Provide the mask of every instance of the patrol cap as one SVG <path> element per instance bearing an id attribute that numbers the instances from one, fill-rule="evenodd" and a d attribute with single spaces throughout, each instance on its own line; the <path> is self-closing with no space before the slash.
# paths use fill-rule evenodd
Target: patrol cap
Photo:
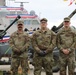
<path id="1" fill-rule="evenodd" d="M 69 17 L 65 17 L 64 20 L 65 21 L 69 21 L 70 23 L 70 18 Z"/>
<path id="2" fill-rule="evenodd" d="M 40 22 L 45 21 L 45 22 L 49 21 L 45 18 L 42 18 L 40 21 Z"/>
<path id="3" fill-rule="evenodd" d="M 22 24 L 23 25 L 24 24 L 23 20 L 19 20 L 18 19 L 17 24 Z"/>

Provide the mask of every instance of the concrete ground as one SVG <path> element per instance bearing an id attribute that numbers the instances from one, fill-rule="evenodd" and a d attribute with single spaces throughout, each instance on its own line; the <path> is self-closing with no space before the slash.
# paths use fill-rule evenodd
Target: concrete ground
<path id="1" fill-rule="evenodd" d="M 0 71 L 9 71 L 10 69 L 10 65 L 0 65 Z M 34 75 L 33 72 L 34 67 L 31 65 L 30 64 L 30 69 L 28 73 L 30 75 Z M 44 71 L 42 71 L 41 75 L 46 75 Z M 59 75 L 59 73 L 53 73 L 53 75 Z"/>
<path id="2" fill-rule="evenodd" d="M 0 65 L 0 71 L 10 71 L 10 65 Z M 33 74 L 34 68 L 32 65 L 29 65 L 30 67 L 30 71 L 29 69 L 28 75 L 35 75 Z M 43 72 L 42 70 L 41 75 L 46 75 L 44 71 Z M 59 72 L 55 73 L 52 74 L 54 75 L 59 75 Z M 76 68 L 75 71 L 76 73 Z M 68 74 L 67 73 L 67 75 L 68 75 Z"/>

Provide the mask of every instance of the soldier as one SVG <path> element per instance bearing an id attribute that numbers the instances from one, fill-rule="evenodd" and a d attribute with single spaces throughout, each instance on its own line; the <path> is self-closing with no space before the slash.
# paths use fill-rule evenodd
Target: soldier
<path id="1" fill-rule="evenodd" d="M 28 64 L 28 56 L 27 52 L 29 45 L 29 37 L 27 33 L 23 31 L 24 23 L 22 20 L 20 20 L 17 22 L 17 26 L 18 30 L 16 31 L 10 36 L 9 43 L 12 49 L 12 59 L 11 66 L 11 70 L 13 73 L 13 75 L 17 75 L 18 71 L 19 64 L 20 66 L 21 64 L 23 74 L 21 75 L 27 75 L 29 67 Z"/>
<path id="2" fill-rule="evenodd" d="M 75 66 L 74 68 L 75 56 L 75 48 L 76 38 L 76 34 L 75 29 L 70 26 L 70 18 L 69 17 L 65 17 L 64 20 L 63 24 L 64 26 L 64 27 L 60 29 L 57 35 L 57 45 L 60 51 L 60 75 L 66 75 L 67 67 L 68 65 L 68 75 L 74 75 L 74 70 Z"/>
<path id="3" fill-rule="evenodd" d="M 34 68 L 34 75 L 41 75 L 42 66 L 45 70 L 46 74 L 47 75 L 53 75 L 52 71 L 53 59 L 53 50 L 55 46 L 56 42 L 56 34 L 52 31 L 47 28 L 47 20 L 48 19 L 44 18 L 40 20 L 40 23 L 41 29 L 37 30 L 32 36 L 32 43 L 34 50 L 33 62 Z"/>

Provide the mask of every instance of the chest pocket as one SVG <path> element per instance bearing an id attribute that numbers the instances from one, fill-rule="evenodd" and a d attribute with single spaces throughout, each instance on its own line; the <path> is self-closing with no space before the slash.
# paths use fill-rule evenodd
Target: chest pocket
<path id="1" fill-rule="evenodd" d="M 42 40 L 42 35 L 39 33 L 35 35 L 37 41 L 40 40 Z"/>
<path id="2" fill-rule="evenodd" d="M 51 34 L 50 33 L 46 33 L 41 36 L 43 37 L 42 42 L 45 43 L 46 45 L 50 44 L 51 38 Z"/>
<path id="3" fill-rule="evenodd" d="M 61 39 L 61 43 L 65 43 L 70 44 L 73 42 L 73 34 L 71 33 L 64 33 L 66 34 L 62 34 L 60 35 Z"/>
<path id="4" fill-rule="evenodd" d="M 45 38 L 50 41 L 51 39 L 51 34 L 47 34 Z"/>

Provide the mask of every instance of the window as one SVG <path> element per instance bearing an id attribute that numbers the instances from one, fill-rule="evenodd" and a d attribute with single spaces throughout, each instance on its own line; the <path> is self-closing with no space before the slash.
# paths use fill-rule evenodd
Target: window
<path id="1" fill-rule="evenodd" d="M 15 20 L 10 20 L 10 25 L 13 21 Z M 16 25 L 17 25 L 17 22 L 13 23 Z"/>
<path id="2" fill-rule="evenodd" d="M 39 22 L 36 20 L 24 20 L 24 25 L 39 25 Z"/>
<path id="3" fill-rule="evenodd" d="M 30 25 L 31 24 L 31 20 L 24 20 L 24 25 Z"/>
<path id="4" fill-rule="evenodd" d="M 39 24 L 38 20 L 24 20 L 24 25 L 39 25 Z M 12 21 L 14 20 L 10 20 L 10 23 L 14 22 Z M 14 23 L 17 24 L 17 22 Z"/>
<path id="5" fill-rule="evenodd" d="M 36 20 L 32 20 L 32 25 L 39 25 L 39 22 Z"/>
<path id="6" fill-rule="evenodd" d="M 0 17 L 5 17 L 7 13 L 8 15 L 8 12 L 7 12 L 0 12 Z"/>
<path id="7" fill-rule="evenodd" d="M 17 12 L 13 11 L 10 11 L 10 14 L 15 14 Z"/>
<path id="8" fill-rule="evenodd" d="M 21 11 L 17 11 L 17 14 L 22 14 L 22 12 Z"/>

